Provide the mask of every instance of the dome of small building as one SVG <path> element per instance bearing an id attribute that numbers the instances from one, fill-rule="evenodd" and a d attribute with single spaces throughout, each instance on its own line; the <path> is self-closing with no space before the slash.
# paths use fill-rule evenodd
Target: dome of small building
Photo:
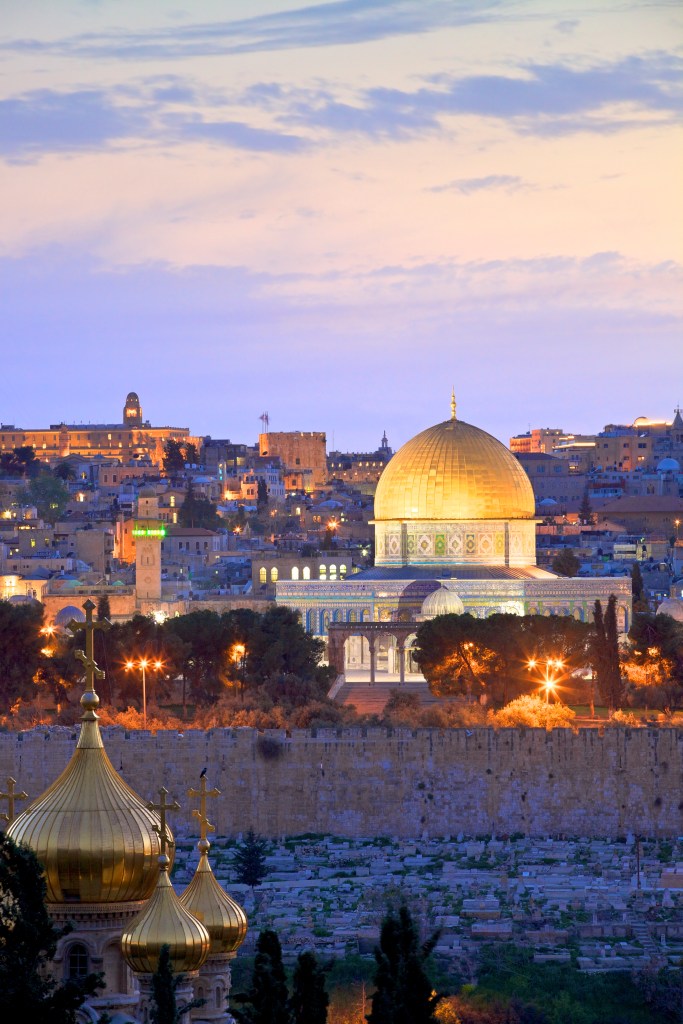
<path id="1" fill-rule="evenodd" d="M 377 486 L 374 509 L 375 521 L 398 520 L 454 521 L 534 519 L 535 501 L 531 484 L 521 464 L 503 444 L 484 431 L 454 417 L 421 432 L 401 447 L 384 469 Z"/>
<path id="2" fill-rule="evenodd" d="M 674 458 L 670 457 L 666 457 L 661 459 L 656 468 L 657 472 L 680 472 L 680 463 Z"/>
<path id="3" fill-rule="evenodd" d="M 100 702 L 92 686 L 93 662 L 85 668 L 89 685 L 81 699 L 83 710 L 80 735 L 76 749 L 64 771 L 49 788 L 12 822 L 7 831 L 15 842 L 25 844 L 33 850 L 44 869 L 47 903 L 106 904 L 146 900 L 153 891 L 157 878 L 157 859 L 161 848 L 157 817 L 116 772 L 104 748 L 95 711 Z M 86 605 L 90 615 L 94 605 L 89 601 Z"/>
<path id="4" fill-rule="evenodd" d="M 452 590 L 443 584 L 427 596 L 422 605 L 422 610 L 421 614 L 424 619 L 432 619 L 439 615 L 454 614 L 459 615 L 464 613 L 464 606 L 459 596 Z"/>
<path id="5" fill-rule="evenodd" d="M 683 624 L 683 599 L 667 597 L 659 605 L 657 609 L 657 614 L 667 615 L 679 622 Z"/>
<path id="6" fill-rule="evenodd" d="M 149 902 L 127 927 L 121 938 L 121 949 L 125 960 L 134 972 L 150 974 L 156 972 L 162 946 L 168 945 L 171 963 L 174 974 L 198 970 L 206 960 L 212 942 L 205 926 L 180 902 L 173 889 L 168 874 L 169 860 L 163 854 L 159 859 L 158 880 Z"/>
<path id="7" fill-rule="evenodd" d="M 246 935 L 248 922 L 244 910 L 222 888 L 215 877 L 208 859 L 209 842 L 202 839 L 198 845 L 200 852 L 200 860 L 192 880 L 180 897 L 182 905 L 207 928 L 211 941 L 210 954 L 227 954 L 234 953 L 242 943 Z"/>
<path id="8" fill-rule="evenodd" d="M 66 627 L 72 620 L 78 622 L 85 622 L 86 620 L 83 610 L 73 605 L 69 605 L 64 607 L 55 615 L 54 622 L 56 626 Z"/>

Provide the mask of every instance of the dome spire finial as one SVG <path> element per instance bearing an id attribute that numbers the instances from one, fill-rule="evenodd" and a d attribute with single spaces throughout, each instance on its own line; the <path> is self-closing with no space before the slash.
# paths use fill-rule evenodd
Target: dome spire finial
<path id="1" fill-rule="evenodd" d="M 83 603 L 86 618 L 85 625 L 85 633 L 86 637 L 85 652 L 78 649 L 75 653 L 76 658 L 82 662 L 85 668 L 85 691 L 80 701 L 84 711 L 83 719 L 96 717 L 95 710 L 99 704 L 99 698 L 95 691 L 95 679 L 104 679 L 105 673 L 97 665 L 94 659 L 94 631 L 98 629 L 105 630 L 110 628 L 110 623 L 106 618 L 99 621 L 93 621 L 94 603 L 89 599 Z M 83 623 L 73 619 L 68 624 L 68 629 L 75 635 L 83 629 Z"/>
<path id="2" fill-rule="evenodd" d="M 452 389 L 451 400 L 451 419 L 454 420 L 456 419 L 456 402 L 454 385 Z"/>
<path id="3" fill-rule="evenodd" d="M 169 792 L 163 785 L 159 790 L 160 800 L 158 804 L 150 801 L 147 805 L 148 809 L 158 813 L 160 821 L 159 825 L 154 825 L 153 830 L 159 835 L 160 845 L 160 852 L 159 861 L 160 869 L 163 871 L 168 869 L 169 859 L 166 854 L 167 845 L 173 845 L 173 840 L 169 835 L 166 822 L 166 812 L 170 810 L 175 811 L 180 809 L 179 803 L 175 800 L 167 804 L 165 798 Z"/>
<path id="4" fill-rule="evenodd" d="M 192 815 L 198 819 L 200 827 L 200 840 L 198 846 L 201 852 L 205 852 L 209 850 L 210 845 L 207 839 L 207 833 L 215 831 L 215 827 L 209 821 L 207 814 L 207 806 L 206 802 L 208 797 L 217 797 L 221 794 L 218 788 L 207 789 L 207 783 L 204 769 L 200 777 L 200 789 L 191 788 L 186 793 L 191 799 L 199 797 L 200 805 L 199 809 L 192 809 Z"/>

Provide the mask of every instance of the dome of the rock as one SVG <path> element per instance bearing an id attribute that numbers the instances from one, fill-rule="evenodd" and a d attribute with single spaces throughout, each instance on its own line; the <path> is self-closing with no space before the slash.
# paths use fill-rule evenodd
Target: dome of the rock
<path id="1" fill-rule="evenodd" d="M 422 520 L 437 521 L 523 519 L 532 519 L 535 511 L 534 495 L 529 479 L 519 462 L 503 444 L 484 431 L 454 417 L 421 432 L 405 444 L 388 463 L 379 481 L 375 497 L 375 520 Z"/>

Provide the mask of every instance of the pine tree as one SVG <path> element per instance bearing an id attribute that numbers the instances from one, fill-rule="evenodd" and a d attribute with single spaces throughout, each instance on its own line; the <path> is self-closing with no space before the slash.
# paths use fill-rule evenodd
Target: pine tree
<path id="1" fill-rule="evenodd" d="M 98 621 L 108 620 L 111 614 L 109 598 L 106 594 L 102 594 L 98 600 L 96 616 Z"/>
<path id="2" fill-rule="evenodd" d="M 167 943 L 161 946 L 157 969 L 152 978 L 152 1001 L 150 1017 L 150 1024 L 180 1024 L 182 1017 L 192 1009 L 202 1007 L 207 1000 L 201 999 L 194 999 L 178 1008 L 176 996 L 177 988 L 183 984 L 185 978 L 182 974 L 174 975 L 170 954 L 170 948 Z"/>
<path id="3" fill-rule="evenodd" d="M 237 881 L 242 884 L 248 885 L 253 889 L 261 883 L 267 873 L 266 864 L 266 855 L 268 848 L 267 841 L 256 835 L 251 828 L 246 833 L 242 842 L 233 853 L 231 865 L 236 874 Z"/>
<path id="4" fill-rule="evenodd" d="M 376 990 L 372 998 L 372 1010 L 367 1019 L 370 1024 L 437 1024 L 436 1007 L 444 996 L 435 993 L 425 969 L 426 962 L 438 940 L 439 932 L 435 933 L 420 947 L 416 927 L 406 906 L 402 906 L 397 916 L 391 911 L 383 920 L 380 937 L 380 946 L 375 951 L 377 967 L 374 979 Z"/>
<path id="5" fill-rule="evenodd" d="M 280 944 L 277 934 L 271 930 L 264 930 L 258 936 L 251 986 L 248 992 L 233 996 L 231 1002 L 231 1012 L 239 1024 L 292 1024 L 292 1017 L 289 1006 L 288 992 Z M 234 1003 L 242 1004 L 243 1009 L 237 1009 Z"/>
<path id="6" fill-rule="evenodd" d="M 310 952 L 305 952 L 299 955 L 294 972 L 292 996 L 290 1002 L 290 1006 L 293 1018 L 293 1024 L 326 1024 L 329 998 L 325 988 L 325 977 L 323 969 L 319 966 L 314 954 Z"/>
<path id="7" fill-rule="evenodd" d="M 101 976 L 93 974 L 59 984 L 49 972 L 49 964 L 54 956 L 58 940 L 72 929 L 57 930 L 50 919 L 45 906 L 46 884 L 38 860 L 30 849 L 17 845 L 4 833 L 0 833 L 0 989 L 0 1021 L 29 1021 L 33 1024 L 74 1024 L 77 1009 L 102 985 Z"/>

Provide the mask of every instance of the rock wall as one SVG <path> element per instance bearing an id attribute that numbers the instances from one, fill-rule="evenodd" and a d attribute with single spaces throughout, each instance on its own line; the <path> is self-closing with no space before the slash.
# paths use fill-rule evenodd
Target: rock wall
<path id="1" fill-rule="evenodd" d="M 234 835 L 250 827 L 267 837 L 312 832 L 357 836 L 389 835 L 402 837 L 497 834 L 592 836 L 618 837 L 630 832 L 656 836 L 683 835 L 683 731 L 671 729 L 626 729 L 546 731 L 533 729 L 417 730 L 355 729 L 256 733 L 250 729 L 146 733 L 111 728 L 102 730 L 107 750 L 114 766 L 142 797 L 152 799 L 163 784 L 182 805 L 173 827 L 182 832 L 195 831 L 187 789 L 198 784 L 200 771 L 206 766 L 209 783 L 221 789 L 221 796 L 210 801 L 210 817 L 220 835 Z M 3 787 L 9 774 L 33 798 L 43 792 L 65 766 L 76 744 L 77 728 L 39 728 L 29 732 L 0 734 L 0 777 Z"/>

